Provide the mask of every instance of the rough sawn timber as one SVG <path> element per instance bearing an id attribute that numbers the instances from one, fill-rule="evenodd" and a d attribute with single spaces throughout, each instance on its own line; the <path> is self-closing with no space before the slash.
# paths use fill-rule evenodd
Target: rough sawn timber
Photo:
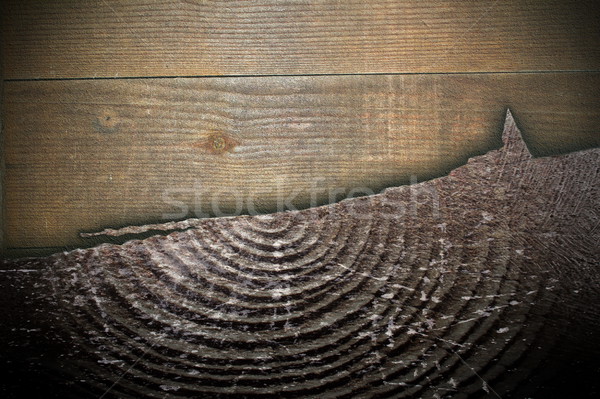
<path id="1" fill-rule="evenodd" d="M 256 216 L 195 220 L 153 228 L 187 228 L 168 235 L 60 253 L 47 258 L 3 261 L 1 302 L 8 312 L 1 325 L 4 389 L 9 393 L 29 391 L 66 397 L 323 397 L 542 397 L 591 396 L 597 388 L 597 360 L 600 350 L 598 303 L 600 299 L 598 267 L 600 148 L 551 157 L 532 158 L 509 113 L 503 133 L 504 147 L 473 159 L 447 176 L 415 185 L 387 189 L 384 193 L 302 211 Z"/>

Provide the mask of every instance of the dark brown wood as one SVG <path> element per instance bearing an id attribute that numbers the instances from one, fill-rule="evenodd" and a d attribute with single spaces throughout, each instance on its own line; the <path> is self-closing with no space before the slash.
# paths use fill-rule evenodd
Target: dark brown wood
<path id="1" fill-rule="evenodd" d="M 598 389 L 597 360 L 600 350 L 598 303 L 600 297 L 598 197 L 600 193 L 600 148 L 556 156 L 533 159 L 510 114 L 506 115 L 502 148 L 474 158 L 445 177 L 423 183 L 387 189 L 384 193 L 306 210 L 255 216 L 193 220 L 184 225 L 165 225 L 164 229 L 185 228 L 167 235 L 57 254 L 48 258 L 3 261 L 1 302 L 9 312 L 2 325 L 2 357 L 9 362 L 6 374 L 13 392 L 44 390 L 44 397 L 56 393 L 62 397 L 396 397 L 589 397 Z M 36 377 L 36 385 L 23 386 L 18 377 L 25 371 Z"/>
<path id="2" fill-rule="evenodd" d="M 341 1 L 332 0 L 304 2 L 271 0 L 226 2 L 219 1 L 109 0 L 90 2 L 76 1 L 13 0 L 2 2 L 2 46 L 6 77 L 10 79 L 175 76 L 391 73 L 476 72 L 598 70 L 600 66 L 599 8 L 594 0 L 497 1 L 379 0 L 366 2 L 361 0 Z"/>
<path id="3" fill-rule="evenodd" d="M 5 253 L 5 240 L 4 236 L 5 228 L 5 208 L 4 201 L 5 197 L 4 192 L 5 162 L 5 155 L 4 148 L 5 150 L 4 135 L 4 114 L 3 110 L 4 92 L 3 68 L 0 64 L 0 254 Z M 0 57 L 2 56 L 2 52 L 0 50 Z"/>
<path id="4" fill-rule="evenodd" d="M 215 214 L 211 201 L 217 197 L 218 210 L 228 214 L 252 212 L 246 207 L 249 199 L 261 213 L 278 210 L 283 199 L 291 198 L 293 207 L 302 208 L 343 199 L 354 188 L 365 187 L 377 192 L 387 187 L 443 175 L 472 156 L 499 146 L 499 131 L 507 105 L 513 109 L 536 156 L 600 146 L 600 73 L 552 73 L 544 74 L 506 74 L 288 77 L 8 82 L 5 89 L 4 122 L 6 173 L 6 244 L 12 251 L 35 247 L 90 246 L 89 240 L 78 239 L 78 232 Z"/>

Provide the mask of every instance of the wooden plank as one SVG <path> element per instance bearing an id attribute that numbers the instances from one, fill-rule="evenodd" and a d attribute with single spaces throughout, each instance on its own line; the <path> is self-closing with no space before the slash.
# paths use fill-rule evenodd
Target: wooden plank
<path id="1" fill-rule="evenodd" d="M 477 72 L 563 70 L 600 70 L 600 12 L 595 1 L 570 0 L 518 1 L 401 1 L 391 0 L 315 1 L 309 2 L 265 0 L 236 2 L 208 1 L 184 1 L 176 2 L 152 0 L 83 2 L 75 0 L 62 1 L 17 0 L 4 2 L 2 14 L 4 63 L 7 79 L 86 77 L 311 74 L 449 72 Z"/>
<path id="2" fill-rule="evenodd" d="M 78 232 L 197 216 L 276 211 L 291 206 L 301 208 L 340 199 L 363 186 L 377 192 L 382 188 L 444 174 L 473 155 L 499 146 L 502 120 L 507 107 L 512 108 L 534 152 L 547 154 L 600 145 L 600 73 L 561 73 L 557 74 L 512 74 L 298 77 L 185 79 L 156 79 L 6 82 L 4 100 L 6 177 L 6 243 L 9 248 L 46 247 L 89 244 L 76 236 Z"/>
<path id="3" fill-rule="evenodd" d="M 0 64 L 0 254 L 5 253 L 5 244 L 4 235 L 5 225 L 4 212 L 5 208 L 4 203 L 4 183 L 5 167 L 4 144 L 3 112 L 1 112 L 4 95 L 4 83 L 2 66 Z"/>
<path id="4" fill-rule="evenodd" d="M 355 194 L 399 184 L 443 174 L 473 155 L 498 146 L 501 121 L 508 106 L 514 111 L 534 152 L 545 154 L 600 146 L 600 73 L 565 73 L 561 74 L 514 74 L 302 77 L 186 79 L 158 79 L 8 82 L 5 87 L 6 219 L 6 243 L 9 248 L 49 247 L 90 244 L 77 237 L 78 232 L 189 217 L 273 211 L 293 207 L 301 208 L 338 200 L 355 190 Z"/>
<path id="5" fill-rule="evenodd" d="M 0 65 L 0 255 L 6 252 L 5 227 L 6 227 L 5 212 L 5 187 L 4 183 L 5 177 L 5 158 L 4 127 L 4 114 L 3 109 L 5 80 L 4 77 L 4 70 L 3 65 Z M 3 52 L 0 48 L 0 58 L 3 58 Z"/>

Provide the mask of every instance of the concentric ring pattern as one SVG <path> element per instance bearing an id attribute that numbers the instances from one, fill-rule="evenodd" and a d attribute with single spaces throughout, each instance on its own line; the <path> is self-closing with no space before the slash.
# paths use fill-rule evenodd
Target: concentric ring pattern
<path id="1" fill-rule="evenodd" d="M 475 397 L 505 395 L 537 376 L 570 321 L 568 308 L 598 297 L 597 206 L 600 151 L 594 150 L 552 158 L 531 159 L 509 114 L 505 128 L 503 148 L 474 159 L 446 177 L 413 186 L 390 189 L 381 194 L 303 211 L 257 216 L 203 220 L 187 230 L 136 241 L 59 254 L 45 260 L 47 278 L 52 282 L 57 317 L 72 346 L 60 363 L 84 393 L 98 397 L 212 398 L 217 397 L 395 397 Z M 582 270 L 593 283 L 580 283 Z"/>

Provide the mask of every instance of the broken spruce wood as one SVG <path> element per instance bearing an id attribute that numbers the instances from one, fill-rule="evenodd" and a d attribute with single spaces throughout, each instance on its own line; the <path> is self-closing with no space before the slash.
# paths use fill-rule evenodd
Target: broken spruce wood
<path id="1" fill-rule="evenodd" d="M 532 158 L 509 112 L 503 133 L 504 147 L 470 160 L 447 176 L 420 184 L 387 189 L 384 193 L 306 210 L 266 215 L 184 221 L 155 226 L 151 229 L 185 229 L 167 235 L 57 254 L 47 258 L 3 261 L 1 298 L 4 313 L 1 331 L 4 397 L 14 397 L 26 392 L 64 397 L 469 397 L 557 397 L 575 392 L 591 395 L 598 387 L 600 273 L 598 269 L 600 148 L 539 159 Z M 133 227 L 123 232 L 141 232 L 149 227 Z"/>
<path id="2" fill-rule="evenodd" d="M 270 213 L 281 208 L 279 200 L 292 197 L 292 206 L 301 209 L 336 201 L 348 190 L 362 186 L 378 192 L 387 187 L 406 184 L 414 174 L 421 181 L 447 174 L 469 158 L 499 147 L 506 103 L 519 110 L 518 123 L 533 154 L 547 156 L 600 146 L 600 70 L 596 72 L 491 74 L 372 75 L 293 77 L 72 80 L 7 82 L 5 90 L 3 122 L 5 176 L 3 240 L 7 257 L 47 255 L 64 250 L 93 246 L 89 241 L 76 237 L 80 231 L 98 231 L 107 226 L 130 226 L 218 213 L 237 214 L 249 212 Z"/>

